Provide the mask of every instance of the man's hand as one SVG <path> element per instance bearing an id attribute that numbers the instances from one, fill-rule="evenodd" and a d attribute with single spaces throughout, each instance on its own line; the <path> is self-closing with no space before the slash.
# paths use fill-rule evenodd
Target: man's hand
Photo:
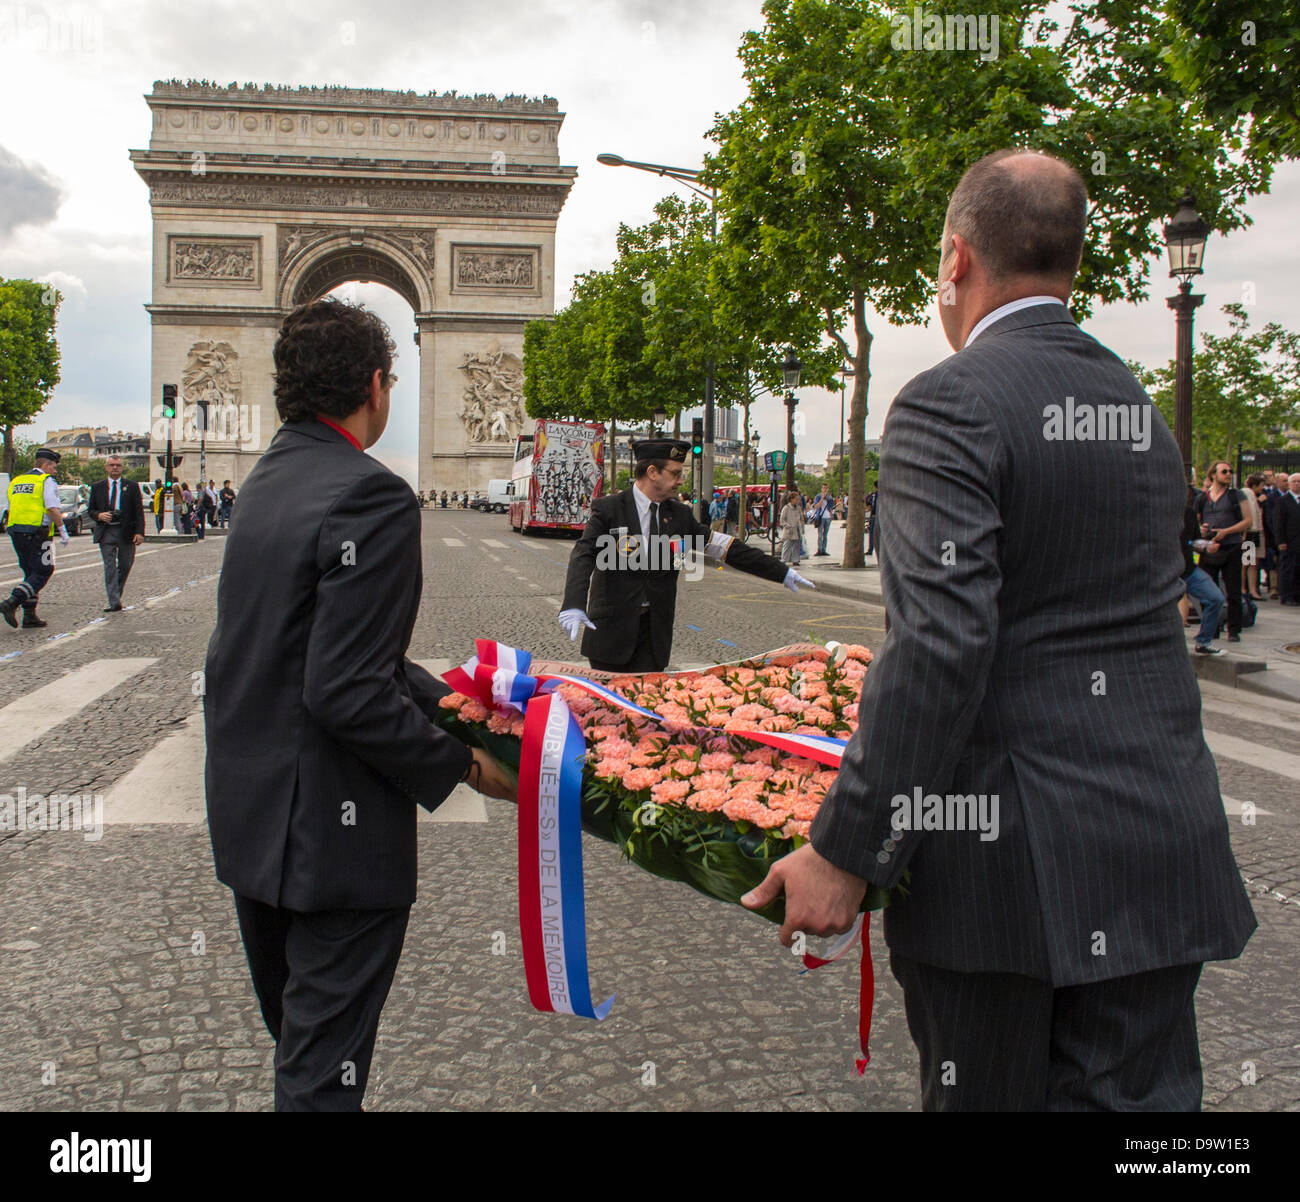
<path id="1" fill-rule="evenodd" d="M 841 934 L 850 929 L 856 919 L 868 885 L 867 881 L 839 868 L 819 855 L 810 843 L 776 861 L 760 885 L 740 899 L 748 909 L 763 909 L 784 890 L 786 901 L 785 920 L 779 931 L 780 942 L 787 947 L 791 947 L 796 931 L 817 937 Z"/>
<path id="2" fill-rule="evenodd" d="M 568 609 L 561 612 L 558 616 L 558 620 L 563 629 L 568 633 L 571 641 L 575 641 L 584 625 L 589 629 L 596 630 L 596 625 L 589 620 L 584 610 L 579 609 Z"/>
<path id="3" fill-rule="evenodd" d="M 784 586 L 794 593 L 798 593 L 800 585 L 815 589 L 816 586 L 809 580 L 803 577 L 792 568 L 788 570 L 783 582 Z"/>
<path id="4" fill-rule="evenodd" d="M 138 533 L 133 536 L 133 544 L 137 546 L 142 544 L 144 540 L 144 536 Z"/>
<path id="5" fill-rule="evenodd" d="M 103 523 L 107 523 L 111 521 L 112 516 L 111 511 L 102 511 L 97 514 L 97 520 Z"/>
<path id="6" fill-rule="evenodd" d="M 59 533 L 61 543 L 65 545 L 69 543 L 70 537 L 65 524 L 65 526 L 61 527 Z"/>
<path id="7" fill-rule="evenodd" d="M 475 766 L 471 766 L 466 782 L 483 795 L 517 803 L 518 782 L 512 779 L 496 760 L 480 748 L 471 749 Z"/>

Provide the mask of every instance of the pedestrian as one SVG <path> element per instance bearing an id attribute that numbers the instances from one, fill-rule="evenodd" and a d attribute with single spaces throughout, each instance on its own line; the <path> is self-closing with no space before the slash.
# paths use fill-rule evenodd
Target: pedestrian
<path id="1" fill-rule="evenodd" d="M 185 513 L 186 509 L 185 494 L 180 482 L 174 482 L 171 487 L 173 515 L 173 525 L 176 533 L 188 533 Z"/>
<path id="2" fill-rule="evenodd" d="M 739 497 L 737 493 L 729 493 L 725 500 L 724 533 L 735 537 L 739 532 L 739 524 L 740 510 Z"/>
<path id="3" fill-rule="evenodd" d="M 1245 488 L 1240 493 L 1243 506 L 1250 516 L 1251 524 L 1245 535 L 1243 546 L 1248 543 L 1254 547 L 1253 562 L 1243 565 L 1243 586 L 1249 599 L 1258 602 L 1263 599 L 1260 593 L 1261 572 L 1265 557 L 1263 510 L 1263 476 L 1259 472 L 1247 476 Z"/>
<path id="4" fill-rule="evenodd" d="M 780 537 L 781 541 L 780 558 L 782 563 L 798 565 L 800 558 L 803 517 L 799 503 L 800 499 L 798 492 L 791 490 L 786 495 L 784 504 L 779 516 Z"/>
<path id="5" fill-rule="evenodd" d="M 720 491 L 715 491 L 709 506 L 710 529 L 714 532 L 725 533 L 725 503 L 722 499 Z"/>
<path id="6" fill-rule="evenodd" d="M 649 439 L 635 443 L 635 480 L 628 489 L 592 501 L 591 516 L 570 558 L 559 622 L 572 641 L 582 632 L 581 652 L 595 669 L 616 672 L 656 672 L 665 670 L 671 656 L 678 578 L 690 548 L 712 563 L 726 563 L 748 573 L 782 583 L 793 592 L 810 582 L 763 552 L 704 525 L 686 505 L 676 499 L 691 444 L 675 439 Z"/>
<path id="7" fill-rule="evenodd" d="M 957 183 L 943 225 L 936 293 L 939 319 L 955 354 L 907 383 L 892 401 L 880 453 L 880 490 L 891 518 L 882 532 L 881 587 L 891 626 L 862 683 L 858 723 L 803 846 L 775 861 L 765 882 L 742 900 L 759 910 L 785 894 L 781 943 L 850 931 L 869 884 L 894 890 L 884 918 L 890 961 L 919 1054 L 922 1104 L 926 1111 L 1196 1111 L 1203 1083 L 1193 1000 L 1205 961 L 1237 958 L 1257 924 L 1233 854 L 1216 768 L 1201 724 L 1201 699 L 1174 606 L 1184 561 L 1175 543 L 1186 495 L 1179 445 L 1124 362 L 1077 326 L 1067 306 L 1084 249 L 1090 198 L 1076 169 L 1044 152 L 1007 149 L 976 162 Z M 1045 380 L 1054 402 L 1070 397 L 1077 413 L 1119 408 L 1145 414 L 1141 503 L 1085 497 L 1133 476 L 1135 440 L 1044 438 Z"/>
<path id="8" fill-rule="evenodd" d="M 275 401 L 282 423 L 242 486 L 241 524 L 227 536 L 214 627 L 206 655 L 204 700 L 207 811 L 217 878 L 233 890 L 235 911 L 262 1015 L 275 1042 L 275 1108 L 280 1111 L 359 1111 L 369 1075 L 378 1025 L 397 965 L 417 884 L 416 805 L 433 812 L 463 779 L 488 796 L 514 800 L 515 786 L 482 750 L 471 750 L 429 720 L 450 690 L 405 656 L 421 597 L 420 530 L 415 496 L 404 480 L 363 452 L 381 436 L 389 415 L 393 342 L 377 315 L 328 297 L 294 309 L 285 320 L 273 351 Z M 285 498 L 292 499 L 294 522 L 283 521 Z"/>
<path id="9" fill-rule="evenodd" d="M 37 616 L 38 595 L 51 578 L 55 567 L 51 531 L 57 531 L 62 545 L 71 541 L 63 520 L 56 475 L 60 453 L 41 447 L 35 454 L 33 467 L 14 476 L 10 483 L 7 527 L 23 576 L 9 597 L 0 602 L 0 614 L 11 627 L 17 627 L 16 610 L 21 607 L 23 611 L 22 628 L 43 628 L 49 624 Z"/>
<path id="10" fill-rule="evenodd" d="M 210 527 L 216 528 L 218 519 L 219 497 L 215 479 L 209 479 L 205 492 L 205 515 Z"/>
<path id="11" fill-rule="evenodd" d="M 440 507 L 445 510 L 447 508 L 448 498 L 447 490 L 441 490 L 440 499 Z"/>
<path id="12" fill-rule="evenodd" d="M 161 534 L 165 518 L 165 499 L 166 491 L 163 487 L 161 479 L 156 479 L 150 501 L 155 522 L 156 534 Z"/>
<path id="13" fill-rule="evenodd" d="M 230 479 L 226 479 L 218 496 L 219 502 L 219 526 L 226 529 L 230 523 L 237 491 L 232 488 Z"/>
<path id="14" fill-rule="evenodd" d="M 192 496 L 191 525 L 191 531 L 196 534 L 198 539 L 202 540 L 206 533 L 206 481 L 200 479 Z"/>
<path id="15" fill-rule="evenodd" d="M 1185 597 L 1192 597 L 1198 602 L 1201 611 L 1199 629 L 1195 638 L 1194 652 L 1203 655 L 1222 654 L 1211 642 L 1216 636 L 1225 601 L 1222 591 L 1203 569 L 1196 565 L 1193 559 L 1193 552 L 1214 552 L 1220 548 L 1216 542 L 1201 538 L 1195 510 L 1196 491 L 1187 485 L 1182 538 L 1180 550 L 1184 560 L 1182 577 L 1185 587 Z"/>
<path id="16" fill-rule="evenodd" d="M 98 545 L 103 563 L 107 605 L 103 613 L 122 611 L 122 596 L 138 547 L 144 540 L 143 501 L 138 483 L 123 478 L 123 462 L 120 456 L 111 455 L 105 460 L 106 478 L 92 484 L 88 506 L 94 521 L 93 542 Z"/>
<path id="17" fill-rule="evenodd" d="M 878 489 L 873 489 L 866 498 L 867 542 L 866 555 L 875 555 L 876 524 L 878 503 Z"/>
<path id="18" fill-rule="evenodd" d="M 1278 481 L 1287 488 L 1284 493 L 1280 493 L 1275 512 L 1274 530 L 1277 535 L 1280 565 L 1279 578 L 1279 592 L 1281 604 L 1288 606 L 1300 606 L 1300 471 Z"/>
<path id="19" fill-rule="evenodd" d="M 1196 499 L 1196 514 L 1201 527 L 1201 537 L 1215 540 L 1219 545 L 1217 551 L 1201 554 L 1200 565 L 1216 584 L 1221 578 L 1227 598 L 1228 642 L 1239 642 L 1242 625 L 1242 552 L 1243 536 L 1250 524 L 1249 516 L 1244 515 L 1239 493 L 1232 485 L 1232 468 L 1226 461 L 1216 461 L 1210 468 L 1210 485 L 1206 492 Z"/>
<path id="20" fill-rule="evenodd" d="M 819 556 L 829 556 L 828 540 L 833 518 L 833 511 L 834 501 L 830 493 L 829 485 L 823 484 L 820 496 L 815 500 L 813 512 L 817 520 L 818 538 L 818 548 L 815 554 Z"/>

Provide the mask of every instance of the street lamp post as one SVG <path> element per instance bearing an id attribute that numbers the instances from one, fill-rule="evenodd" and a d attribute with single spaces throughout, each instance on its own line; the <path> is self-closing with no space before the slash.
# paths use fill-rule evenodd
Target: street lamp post
<path id="1" fill-rule="evenodd" d="M 666 410 L 661 406 L 657 406 L 654 411 L 652 419 L 653 423 L 652 432 L 653 436 L 659 436 L 662 432 L 662 428 L 666 422 L 667 416 Z"/>
<path id="2" fill-rule="evenodd" d="M 619 167 L 624 166 L 649 172 L 684 184 L 710 202 L 711 238 L 715 243 L 717 238 L 717 190 L 711 186 L 707 191 L 696 185 L 701 173 L 697 170 L 652 163 L 628 160 L 619 155 L 606 152 L 597 155 L 597 161 L 603 165 Z M 704 404 L 704 438 L 701 471 L 701 499 L 712 496 L 714 468 L 715 412 L 715 365 L 711 356 L 707 363 Z"/>
<path id="3" fill-rule="evenodd" d="M 800 384 L 802 364 L 791 347 L 787 353 L 782 365 L 783 380 L 786 390 L 785 402 L 787 409 L 787 440 L 786 481 L 787 490 L 793 490 L 795 486 L 795 464 L 794 409 L 798 402 L 794 391 Z"/>
<path id="4" fill-rule="evenodd" d="M 1180 280 L 1178 295 L 1167 298 L 1167 304 L 1176 314 L 1175 409 L 1175 437 L 1184 466 L 1185 478 L 1192 480 L 1191 438 L 1193 387 L 1192 369 L 1193 355 L 1193 313 L 1205 299 L 1203 294 L 1191 294 L 1191 278 L 1203 272 L 1204 252 L 1210 229 L 1195 208 L 1193 197 L 1187 193 L 1173 219 L 1163 227 L 1170 263 L 1170 276 Z"/>

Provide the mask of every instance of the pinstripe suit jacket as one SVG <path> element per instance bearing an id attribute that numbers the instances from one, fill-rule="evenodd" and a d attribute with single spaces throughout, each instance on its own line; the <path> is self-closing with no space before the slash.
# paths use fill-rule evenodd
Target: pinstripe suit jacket
<path id="1" fill-rule="evenodd" d="M 1186 492 L 1175 439 L 1122 361 L 1078 328 L 1062 306 L 1040 305 L 1014 312 L 987 328 L 973 344 L 905 385 L 889 412 L 881 454 L 881 580 L 891 628 L 864 681 L 860 723 L 811 832 L 819 854 L 877 885 L 893 886 L 910 870 L 910 893 L 885 911 L 886 941 L 902 955 L 953 970 L 1014 972 L 1068 986 L 1239 954 L 1257 923 L 1233 859 L 1214 761 L 1203 739 L 1199 698 L 1176 605 L 1182 590 L 1178 541 Z M 1138 405 L 1149 420 L 1150 449 L 1134 450 L 1134 441 L 1049 439 L 1044 409 L 1071 397 L 1081 405 Z M 896 829 L 894 798 L 924 794 L 998 796 L 999 830 L 991 841 L 972 831 Z"/>

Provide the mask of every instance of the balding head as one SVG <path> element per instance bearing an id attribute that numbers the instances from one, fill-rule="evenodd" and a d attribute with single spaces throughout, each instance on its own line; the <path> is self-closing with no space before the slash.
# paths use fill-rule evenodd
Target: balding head
<path id="1" fill-rule="evenodd" d="M 1048 155 L 1022 150 L 1003 150 L 982 158 L 965 172 L 951 198 L 947 215 L 948 235 L 958 234 L 969 243 L 992 282 L 1028 279 L 1072 283 L 1082 252 L 1088 200 L 1085 182 L 1071 166 Z"/>

